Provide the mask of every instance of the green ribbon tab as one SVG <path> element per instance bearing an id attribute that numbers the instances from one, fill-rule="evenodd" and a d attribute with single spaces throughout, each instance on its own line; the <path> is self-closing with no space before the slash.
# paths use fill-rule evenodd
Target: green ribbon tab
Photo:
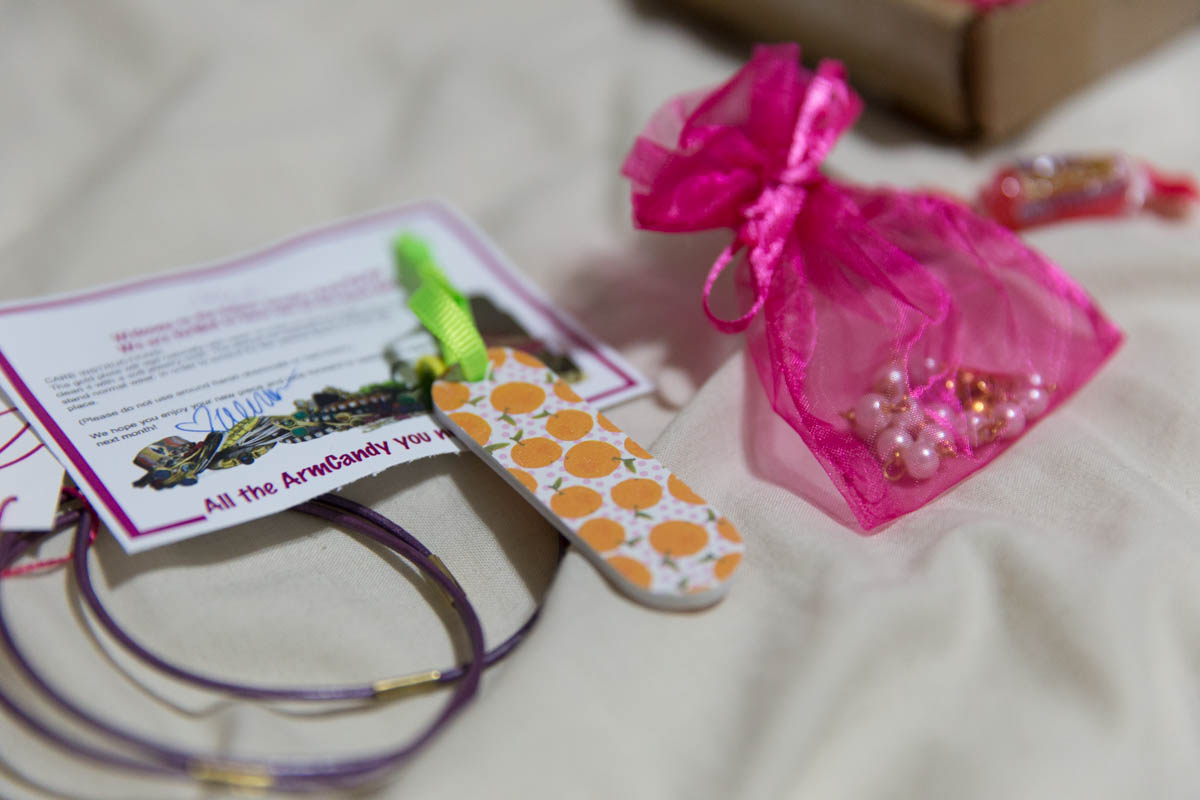
<path id="1" fill-rule="evenodd" d="M 485 345 L 475 323 L 467 298 L 460 293 L 437 265 L 426 242 L 416 236 L 406 233 L 397 237 L 393 244 L 398 280 L 409 292 L 408 305 L 418 319 L 441 344 L 444 361 L 449 367 L 457 363 L 468 382 L 484 379 L 488 363 Z"/>

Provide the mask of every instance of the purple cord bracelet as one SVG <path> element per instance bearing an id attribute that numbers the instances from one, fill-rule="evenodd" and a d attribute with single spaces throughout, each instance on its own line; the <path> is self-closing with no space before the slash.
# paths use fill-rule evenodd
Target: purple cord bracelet
<path id="1" fill-rule="evenodd" d="M 481 625 L 467 597 L 437 557 L 399 526 L 351 501 L 327 495 L 294 509 L 316 516 L 359 533 L 400 554 L 446 592 L 467 633 L 472 656 L 465 666 L 375 683 L 358 689 L 310 690 L 267 689 L 243 687 L 194 675 L 163 662 L 170 674 L 183 673 L 202 685 L 211 680 L 220 690 L 244 696 L 271 699 L 345 699 L 353 697 L 373 697 L 409 686 L 454 681 L 450 697 L 432 723 L 408 744 L 365 757 L 304 763 L 280 760 L 249 760 L 186 752 L 108 723 L 82 708 L 39 675 L 14 638 L 0 604 L 0 642 L 25 678 L 45 697 L 77 720 L 138 752 L 137 758 L 116 754 L 69 737 L 37 719 L 18 704 L 0 687 L 0 705 L 38 734 L 74 755 L 105 765 L 154 775 L 183 777 L 234 787 L 288 791 L 318 791 L 355 785 L 374 778 L 405 760 L 436 734 L 475 694 L 486 659 Z M 60 517 L 60 525 L 76 524 L 73 552 L 77 575 L 85 571 L 89 532 L 97 523 L 91 508 Z M 6 534 L 0 537 L 0 569 L 5 568 L 49 534 Z M 510 651 L 525 633 L 530 622 L 490 655 L 493 663 Z M 157 665 L 155 656 L 148 653 L 148 662 Z M 110 631 L 120 630 L 113 621 Z"/>
<path id="2" fill-rule="evenodd" d="M 240 684 L 202 675 L 174 664 L 147 649 L 121 627 L 102 604 L 92 582 L 86 549 L 74 553 L 73 562 L 74 574 L 83 599 L 104 629 L 128 652 L 152 668 L 193 685 L 232 696 L 254 700 L 319 701 L 368 700 L 391 696 L 398 691 L 424 684 L 443 684 L 458 681 L 465 673 L 467 667 L 461 666 L 372 682 L 366 685 L 348 687 L 282 688 Z M 445 572 L 442 561 L 402 527 L 386 517 L 359 503 L 330 493 L 315 498 L 312 502 L 358 517 L 413 547 Z M 484 655 L 484 668 L 489 667 L 502 659 L 516 647 L 536 622 L 538 614 L 537 610 L 505 641 Z M 301 506 L 295 510 L 321 517 Z"/>

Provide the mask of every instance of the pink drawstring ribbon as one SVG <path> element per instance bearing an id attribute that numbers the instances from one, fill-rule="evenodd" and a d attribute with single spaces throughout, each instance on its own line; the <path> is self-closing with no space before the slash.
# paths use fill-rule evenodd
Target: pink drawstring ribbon
<path id="1" fill-rule="evenodd" d="M 687 114 L 675 139 L 638 138 L 622 171 L 635 182 L 634 213 L 641 227 L 677 232 L 721 226 L 735 228 L 735 239 L 716 259 L 703 285 L 703 310 L 716 327 L 726 333 L 743 332 L 764 306 L 771 281 L 781 262 L 786 243 L 804 206 L 809 187 L 824 180 L 819 168 L 840 135 L 855 121 L 862 104 L 847 84 L 843 65 L 825 60 L 806 83 L 798 63 L 799 51 L 795 45 L 757 47 L 753 60 L 769 64 L 769 79 L 755 88 L 751 124 L 737 131 L 708 116 L 712 110 L 729 101 L 729 94 L 741 88 L 727 84 L 689 112 L 677 106 L 669 110 Z M 711 309 L 710 296 L 718 277 L 743 249 L 747 250 L 754 299 L 748 310 L 735 320 L 718 317 Z M 783 162 L 772 162 L 769 153 L 787 153 Z M 664 159 L 675 159 L 663 172 Z"/>

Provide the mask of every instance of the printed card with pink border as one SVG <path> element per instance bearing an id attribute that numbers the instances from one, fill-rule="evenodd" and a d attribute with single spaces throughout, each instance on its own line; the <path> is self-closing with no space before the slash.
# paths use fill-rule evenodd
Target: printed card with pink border
<path id="1" fill-rule="evenodd" d="M 121 284 L 49 298 L 0 304 L 0 386 L 93 504 L 127 551 L 140 551 L 278 512 L 319 494 L 396 465 L 440 453 L 461 452 L 461 444 L 430 415 L 429 382 L 440 369 L 439 347 L 406 307 L 404 294 L 394 283 L 390 242 L 402 230 L 427 240 L 450 280 L 466 295 L 487 345 L 525 354 L 543 364 L 578 395 L 601 409 L 646 392 L 650 385 L 628 363 L 555 308 L 467 221 L 440 203 L 426 203 L 344 221 L 229 260 Z"/>

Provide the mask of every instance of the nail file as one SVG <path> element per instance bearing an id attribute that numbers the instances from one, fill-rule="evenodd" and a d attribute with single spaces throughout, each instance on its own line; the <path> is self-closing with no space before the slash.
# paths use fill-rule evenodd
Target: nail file
<path id="1" fill-rule="evenodd" d="M 446 378 L 434 382 L 432 394 L 437 419 L 494 469 L 577 547 L 617 589 L 644 605 L 667 610 L 699 609 L 721 599 L 742 558 L 744 545 L 737 529 L 684 483 L 586 401 L 535 357 L 514 348 L 489 348 L 488 368 L 483 380 L 469 381 Z"/>

